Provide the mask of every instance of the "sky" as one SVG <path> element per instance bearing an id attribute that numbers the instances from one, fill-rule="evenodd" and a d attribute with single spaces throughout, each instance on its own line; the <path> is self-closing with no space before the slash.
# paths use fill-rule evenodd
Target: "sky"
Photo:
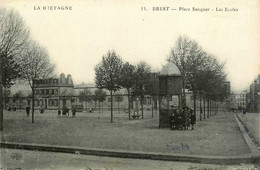
<path id="1" fill-rule="evenodd" d="M 227 74 L 227 78 L 231 83 L 231 89 L 234 91 L 248 89 L 250 84 L 260 72 L 260 33 L 259 29 L 260 21 L 260 1 L 256 0 L 214 0 L 210 1 L 204 0 L 179 0 L 158 2 L 160 1 L 146 0 L 141 1 L 95 0 L 59 0 L 40 1 L 34 0 L 18 0 L 16 1 L 4 1 L 0 2 L 0 6 L 17 10 L 30 30 L 32 39 L 36 40 L 42 46 L 46 48 L 49 53 L 51 61 L 56 65 L 56 74 L 60 73 L 71 74 L 75 84 L 86 83 L 94 83 L 94 79 L 95 75 L 94 68 L 101 60 L 103 55 L 109 50 L 114 50 L 119 54 L 123 61 L 127 61 L 134 65 L 141 61 L 145 61 L 151 66 L 153 71 L 160 71 L 167 62 L 166 60 L 171 48 L 173 48 L 179 35 L 185 35 L 190 38 L 196 40 L 205 51 L 216 56 L 219 62 L 226 62 L 225 71 Z M 43 6 L 71 6 L 73 10 L 43 10 Z M 169 7 L 169 11 L 152 11 L 153 7 Z M 192 7 L 199 8 L 209 8 L 209 12 L 192 11 Z M 233 7 L 239 11 L 225 11 L 225 8 L 233 9 Z M 191 11 L 184 11 L 180 10 L 181 7 L 186 8 L 190 8 Z M 141 7 L 145 7 L 148 11 L 142 11 Z M 221 7 L 224 11 L 218 11 Z"/>

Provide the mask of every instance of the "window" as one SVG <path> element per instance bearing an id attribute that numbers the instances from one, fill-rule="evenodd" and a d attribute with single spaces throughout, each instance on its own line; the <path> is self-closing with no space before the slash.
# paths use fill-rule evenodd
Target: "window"
<path id="1" fill-rule="evenodd" d="M 58 99 L 55 99 L 54 102 L 54 106 L 57 107 L 58 107 Z"/>
<path id="2" fill-rule="evenodd" d="M 55 100 L 53 99 L 49 99 L 48 102 L 49 107 L 50 106 L 54 106 L 55 104 Z"/>
<path id="3" fill-rule="evenodd" d="M 43 100 L 42 98 L 39 102 L 39 105 L 42 106 L 43 106 Z"/>
<path id="4" fill-rule="evenodd" d="M 36 99 L 35 102 L 35 106 L 39 106 L 39 100 Z"/>
<path id="5" fill-rule="evenodd" d="M 151 98 L 148 98 L 147 100 L 147 104 L 150 105 L 151 105 Z M 172 97 L 171 100 L 172 102 Z"/>
<path id="6" fill-rule="evenodd" d="M 52 89 L 51 92 L 52 95 L 54 95 L 54 89 Z"/>

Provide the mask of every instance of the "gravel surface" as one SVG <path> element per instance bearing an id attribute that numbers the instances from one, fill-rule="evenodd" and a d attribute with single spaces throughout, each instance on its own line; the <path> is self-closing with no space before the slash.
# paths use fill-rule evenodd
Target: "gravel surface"
<path id="1" fill-rule="evenodd" d="M 165 128 L 161 130 L 158 126 L 158 114 L 155 114 L 153 119 L 150 112 L 145 113 L 145 119 L 128 120 L 127 114 L 114 114 L 114 123 L 110 123 L 110 114 L 84 113 L 79 113 L 76 118 L 67 118 L 57 117 L 55 113 L 49 112 L 42 114 L 36 112 L 34 125 L 31 122 L 31 118 L 26 117 L 25 112 L 5 112 L 5 130 L 2 136 L 2 141 L 43 144 L 55 145 L 76 146 L 90 148 L 122 150 L 150 152 L 157 152 L 169 154 L 174 154 L 178 153 L 190 155 L 234 156 L 250 153 L 249 149 L 243 138 L 233 114 L 234 113 L 219 114 L 195 124 L 195 130 L 175 131 Z"/>

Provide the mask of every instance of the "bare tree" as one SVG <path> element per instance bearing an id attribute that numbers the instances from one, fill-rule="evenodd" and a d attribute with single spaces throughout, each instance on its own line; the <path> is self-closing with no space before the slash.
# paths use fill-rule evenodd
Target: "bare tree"
<path id="1" fill-rule="evenodd" d="M 185 36 L 180 36 L 177 41 L 174 48 L 171 49 L 171 52 L 169 57 L 168 60 L 174 63 L 179 69 L 182 75 L 183 79 L 183 102 L 182 102 L 185 107 L 186 103 L 185 93 L 186 83 L 186 78 L 188 70 L 188 62 L 190 55 L 190 49 L 192 42 L 192 41 Z"/>
<path id="2" fill-rule="evenodd" d="M 19 74 L 18 75 L 19 71 L 17 69 L 17 65 L 15 61 L 16 56 L 23 50 L 27 43 L 27 41 L 29 37 L 29 32 L 27 28 L 25 26 L 24 22 L 20 16 L 15 12 L 12 10 L 7 10 L 3 8 L 0 8 L 0 131 L 3 130 L 3 99 L 2 92 L 3 86 L 8 86 L 12 85 L 12 80 L 16 78 Z"/>
<path id="3" fill-rule="evenodd" d="M 34 107 L 35 91 L 39 84 L 41 83 L 37 82 L 42 79 L 45 79 L 51 76 L 53 72 L 55 67 L 54 65 L 50 63 L 48 54 L 46 50 L 34 42 L 31 42 L 27 49 L 26 49 L 22 55 L 24 58 L 22 62 L 21 61 L 21 66 L 22 78 L 30 85 L 32 92 L 32 123 L 34 123 Z"/>

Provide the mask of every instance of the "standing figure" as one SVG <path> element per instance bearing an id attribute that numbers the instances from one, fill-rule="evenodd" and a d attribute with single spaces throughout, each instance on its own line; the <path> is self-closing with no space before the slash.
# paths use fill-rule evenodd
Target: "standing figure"
<path id="1" fill-rule="evenodd" d="M 62 115 L 61 114 L 61 110 L 59 108 L 58 110 L 58 116 Z"/>
<path id="2" fill-rule="evenodd" d="M 196 121 L 196 119 L 193 109 L 190 109 L 190 117 L 192 128 L 193 131 L 194 129 L 194 125 Z"/>
<path id="3" fill-rule="evenodd" d="M 90 107 L 89 109 L 89 113 L 94 113 L 94 109 Z"/>
<path id="4" fill-rule="evenodd" d="M 246 113 L 246 108 L 243 108 L 243 115 L 247 114 Z"/>
<path id="5" fill-rule="evenodd" d="M 173 112 L 172 115 L 170 117 L 170 126 L 171 130 L 175 129 L 175 125 L 176 123 L 174 119 L 175 115 Z"/>
<path id="6" fill-rule="evenodd" d="M 66 106 L 64 106 L 62 112 L 62 116 L 66 116 L 68 114 L 66 113 L 70 114 L 67 112 L 69 112 Z"/>
<path id="7" fill-rule="evenodd" d="M 182 122 L 184 129 L 184 130 L 188 130 L 189 120 L 189 115 L 188 111 L 189 113 L 188 109 L 190 109 L 188 107 L 184 107 L 183 109 L 182 118 Z"/>
<path id="8" fill-rule="evenodd" d="M 40 113 L 43 114 L 44 113 L 44 109 L 42 105 L 40 108 Z"/>
<path id="9" fill-rule="evenodd" d="M 72 117 L 76 117 L 76 109 L 74 107 L 72 110 Z"/>
<path id="10" fill-rule="evenodd" d="M 181 129 L 182 131 L 182 112 L 183 112 L 181 108 L 178 113 L 177 111 L 176 119 L 177 117 L 176 125 L 178 126 L 176 127 L 179 131 Z"/>
<path id="11" fill-rule="evenodd" d="M 30 110 L 30 106 L 27 106 L 26 109 L 27 117 L 29 117 Z"/>

